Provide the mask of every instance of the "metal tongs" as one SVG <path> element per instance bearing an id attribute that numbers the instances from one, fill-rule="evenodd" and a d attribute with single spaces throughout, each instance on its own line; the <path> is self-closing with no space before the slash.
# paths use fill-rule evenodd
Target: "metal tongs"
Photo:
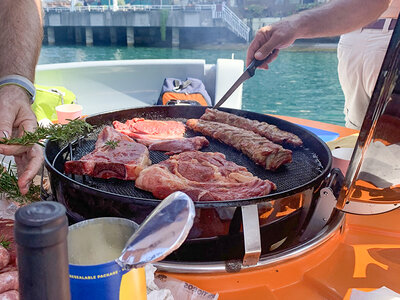
<path id="1" fill-rule="evenodd" d="M 256 68 L 263 64 L 266 61 L 275 53 L 274 49 L 266 58 L 262 60 L 258 60 L 254 58 L 244 72 L 236 81 L 232 86 L 219 101 L 215 104 L 213 108 L 217 108 L 221 106 L 231 95 L 244 81 L 254 76 Z"/>

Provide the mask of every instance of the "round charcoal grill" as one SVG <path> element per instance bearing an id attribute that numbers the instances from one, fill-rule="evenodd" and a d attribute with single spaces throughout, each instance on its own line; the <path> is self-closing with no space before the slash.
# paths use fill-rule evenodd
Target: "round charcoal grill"
<path id="1" fill-rule="evenodd" d="M 210 145 L 200 151 L 217 152 L 225 153 L 226 159 L 245 167 L 258 178 L 272 180 L 277 186 L 277 190 L 266 196 L 254 198 L 225 201 L 213 201 L 195 202 L 196 212 L 195 224 L 188 238 L 183 245 L 167 259 L 181 261 L 204 261 L 236 259 L 244 256 L 243 217 L 241 207 L 257 204 L 260 223 L 262 254 L 272 251 L 277 242 L 284 241 L 280 248 L 291 244 L 296 238 L 307 219 L 314 205 L 316 193 L 329 172 L 331 164 L 331 154 L 325 143 L 316 136 L 305 129 L 289 122 L 266 115 L 240 110 L 222 108 L 221 110 L 240 116 L 273 124 L 284 130 L 298 135 L 303 140 L 303 146 L 298 148 L 290 148 L 293 153 L 293 161 L 275 171 L 266 170 L 235 149 L 209 137 Z M 106 113 L 88 117 L 86 121 L 98 127 L 95 133 L 75 143 L 71 147 L 51 141 L 46 144 L 45 153 L 45 163 L 49 173 L 54 198 L 65 205 L 69 216 L 72 222 L 97 217 L 108 216 L 125 217 L 141 223 L 159 202 L 151 193 L 135 188 L 134 182 L 114 179 L 99 179 L 86 176 L 64 175 L 64 163 L 72 157 L 75 161 L 93 150 L 97 138 L 97 134 L 104 126 L 109 125 L 115 120 L 123 122 L 134 117 L 159 120 L 175 120 L 184 122 L 190 118 L 200 118 L 206 107 L 196 106 L 154 106 Z M 168 158 L 163 152 L 150 151 L 150 157 L 153 165 Z M 188 129 L 186 137 L 198 134 Z"/>

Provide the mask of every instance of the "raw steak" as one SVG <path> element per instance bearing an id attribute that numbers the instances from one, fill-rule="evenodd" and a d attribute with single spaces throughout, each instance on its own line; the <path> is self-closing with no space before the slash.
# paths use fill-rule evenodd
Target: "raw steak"
<path id="1" fill-rule="evenodd" d="M 134 118 L 131 120 L 127 120 L 124 124 L 118 121 L 114 121 L 113 125 L 116 130 L 131 137 L 135 139 L 153 139 L 157 140 L 168 139 L 176 139 L 183 138 L 185 131 L 185 126 L 182 122 L 174 121 L 147 120 L 142 118 Z"/>
<path id="2" fill-rule="evenodd" d="M 151 192 L 157 199 L 163 199 L 175 191 L 181 191 L 186 193 L 195 201 L 213 201 L 232 200 L 249 198 L 267 195 L 272 190 L 276 188 L 275 184 L 267 180 L 262 180 L 254 176 L 245 168 L 225 159 L 225 155 L 221 153 L 191 151 L 175 155 L 166 160 L 151 166 L 141 172 L 135 183 L 136 187 Z"/>
<path id="3" fill-rule="evenodd" d="M 65 174 L 88 175 L 94 177 L 107 179 L 110 178 L 116 178 L 126 180 L 135 180 L 140 172 L 149 165 L 151 164 L 147 147 L 141 144 L 137 143 L 127 136 L 117 131 L 108 125 L 100 133 L 96 142 L 95 150 L 76 161 L 69 161 L 65 163 Z"/>
<path id="4" fill-rule="evenodd" d="M 181 153 L 181 152 L 199 150 L 204 147 L 209 145 L 209 141 L 205 137 L 201 136 L 197 136 L 190 138 L 184 138 L 172 140 L 149 140 L 137 139 L 137 142 L 141 143 L 148 147 L 149 150 L 160 151 L 165 151 L 167 155 L 171 155 Z"/>

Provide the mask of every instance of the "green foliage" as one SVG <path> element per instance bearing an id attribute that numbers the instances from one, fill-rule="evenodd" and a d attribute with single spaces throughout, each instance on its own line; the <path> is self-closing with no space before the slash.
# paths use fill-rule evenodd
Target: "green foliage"
<path id="1" fill-rule="evenodd" d="M 264 5 L 255 4 L 251 4 L 244 8 L 245 13 L 244 13 L 247 18 L 257 18 L 264 17 L 268 16 L 268 7 Z"/>

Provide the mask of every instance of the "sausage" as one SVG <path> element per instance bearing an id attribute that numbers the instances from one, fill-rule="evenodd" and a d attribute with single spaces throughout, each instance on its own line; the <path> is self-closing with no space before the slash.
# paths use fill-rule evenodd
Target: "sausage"
<path id="1" fill-rule="evenodd" d="M 17 290 L 11 290 L 0 294 L 0 300 L 19 300 L 19 294 Z"/>
<path id="2" fill-rule="evenodd" d="M 17 271 L 17 266 L 11 265 L 13 264 L 8 264 L 7 266 L 1 269 L 0 270 L 0 274 L 9 272 L 10 271 Z"/>
<path id="3" fill-rule="evenodd" d="M 4 247 L 0 245 L 0 269 L 1 269 L 8 265 L 8 264 L 10 260 L 10 253 Z"/>
<path id="4" fill-rule="evenodd" d="M 16 271 L 11 271 L 7 272 L 0 274 L 0 294 L 10 290 L 18 290 L 19 285 L 18 278 L 18 272 Z"/>
<path id="5" fill-rule="evenodd" d="M 14 265 L 16 265 L 16 246 L 14 242 L 14 220 L 0 218 L 0 237 L 2 237 L 6 240 L 10 242 L 10 247 L 8 251 L 10 255 L 10 260 L 9 264 Z"/>

